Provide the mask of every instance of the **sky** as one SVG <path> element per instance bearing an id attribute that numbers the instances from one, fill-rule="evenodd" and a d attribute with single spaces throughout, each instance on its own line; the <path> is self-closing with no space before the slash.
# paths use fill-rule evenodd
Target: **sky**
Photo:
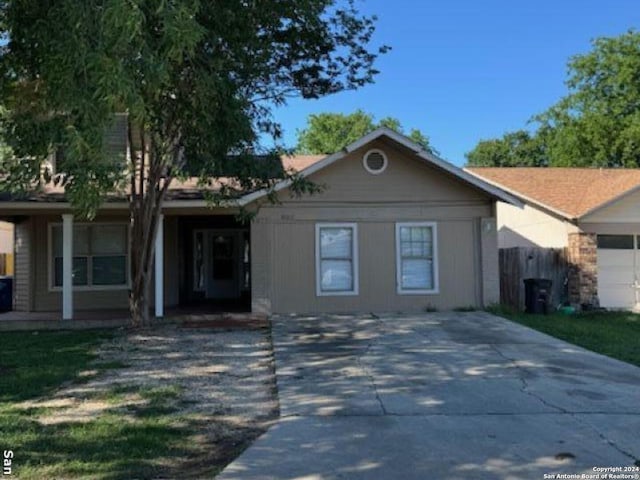
<path id="1" fill-rule="evenodd" d="M 406 129 L 417 128 L 425 133 L 442 157 L 457 165 L 465 164 L 464 154 L 473 149 L 479 140 L 498 137 L 505 132 L 527 127 L 528 119 L 549 107 L 566 93 L 567 61 L 572 55 L 589 52 L 593 38 L 619 35 L 632 28 L 640 29 L 640 1 L 634 0 L 355 0 L 361 13 L 378 15 L 374 45 L 387 44 L 393 49 L 378 60 L 377 67 L 381 72 L 372 84 L 355 91 L 344 92 L 318 100 L 293 99 L 287 105 L 274 111 L 275 117 L 283 126 L 286 146 L 296 145 L 296 131 L 305 127 L 307 115 L 324 112 L 350 113 L 358 109 L 371 113 L 378 119 L 388 116 L 397 117 Z"/>

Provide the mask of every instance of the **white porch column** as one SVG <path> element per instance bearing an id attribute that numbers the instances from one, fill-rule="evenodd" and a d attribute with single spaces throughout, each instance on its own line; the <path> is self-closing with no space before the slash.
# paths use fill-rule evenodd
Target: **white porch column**
<path id="1" fill-rule="evenodd" d="M 63 262 L 62 295 L 62 316 L 63 320 L 72 320 L 73 316 L 73 214 L 62 214 L 63 222 L 62 236 L 63 246 Z"/>
<path id="2" fill-rule="evenodd" d="M 158 319 L 164 316 L 164 272 L 163 261 L 164 257 L 163 236 L 163 225 L 164 215 L 160 213 L 158 221 L 158 228 L 155 245 L 155 315 Z"/>

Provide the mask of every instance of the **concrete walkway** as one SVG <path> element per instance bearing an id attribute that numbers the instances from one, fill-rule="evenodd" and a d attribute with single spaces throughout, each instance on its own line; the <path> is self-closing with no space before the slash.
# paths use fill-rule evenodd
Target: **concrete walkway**
<path id="1" fill-rule="evenodd" d="M 296 479 L 313 480 L 346 479 L 543 479 L 545 474 L 567 474 L 594 473 L 593 467 L 631 467 L 640 457 L 640 368 L 597 355 L 486 313 L 428 313 L 417 316 L 274 318 L 273 333 L 282 419 L 219 475 L 220 480 Z"/>

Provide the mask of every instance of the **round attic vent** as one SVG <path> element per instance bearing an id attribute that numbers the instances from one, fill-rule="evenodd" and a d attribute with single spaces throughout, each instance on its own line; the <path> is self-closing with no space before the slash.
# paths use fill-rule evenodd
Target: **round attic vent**
<path id="1" fill-rule="evenodd" d="M 382 173 L 386 168 L 388 163 L 387 158 L 383 151 L 375 149 L 367 151 L 363 158 L 363 164 L 365 169 L 370 173 L 376 175 Z"/>

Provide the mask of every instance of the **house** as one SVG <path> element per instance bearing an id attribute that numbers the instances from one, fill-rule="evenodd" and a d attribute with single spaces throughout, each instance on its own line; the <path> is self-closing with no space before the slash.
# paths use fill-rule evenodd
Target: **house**
<path id="1" fill-rule="evenodd" d="M 640 169 L 554 168 L 467 168 L 468 172 L 518 197 L 524 204 L 523 209 L 499 201 L 497 208 L 498 248 L 533 246 L 552 248 L 567 248 L 569 260 L 574 267 L 570 270 L 569 287 L 570 302 L 577 304 L 593 304 L 595 298 L 601 307 L 616 309 L 633 309 L 640 305 Z"/>
<path id="2" fill-rule="evenodd" d="M 481 306 L 497 302 L 499 294 L 495 202 L 520 203 L 514 197 L 480 179 L 428 153 L 406 137 L 382 127 L 330 156 L 285 157 L 281 161 L 326 188 L 319 195 L 292 197 L 287 180 L 276 184 L 280 205 L 269 204 L 264 191 L 249 192 L 229 207 L 210 208 L 193 181 L 174 185 L 163 207 L 155 257 L 154 296 L 156 315 L 162 316 L 166 307 L 202 305 L 217 309 L 243 309 L 247 311 L 285 313 L 393 311 L 422 311 L 428 307 L 443 309 L 465 306 Z M 0 203 L 3 218 L 15 223 L 15 310 L 27 312 L 57 312 L 68 320 L 78 310 L 127 308 L 129 284 L 128 205 L 124 199 L 114 198 L 104 204 L 94 222 L 76 221 L 62 192 L 52 190 L 21 200 L 8 198 Z M 260 210 L 250 224 L 241 224 L 236 217 L 239 206 Z M 72 266 L 73 276 L 63 275 L 65 262 Z"/>
<path id="3" fill-rule="evenodd" d="M 14 239 L 13 224 L 0 221 L 0 277 L 5 275 L 9 276 L 13 275 L 13 247 Z"/>

